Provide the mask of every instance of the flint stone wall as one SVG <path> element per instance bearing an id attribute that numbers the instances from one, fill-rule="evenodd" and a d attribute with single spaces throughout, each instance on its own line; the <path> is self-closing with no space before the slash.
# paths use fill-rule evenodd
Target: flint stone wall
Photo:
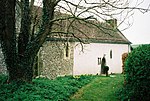
<path id="1" fill-rule="evenodd" d="M 74 43 L 69 43 L 69 57 L 67 58 L 65 58 L 65 50 L 64 50 L 66 46 L 65 43 L 60 41 L 61 42 L 51 41 L 47 41 L 43 46 L 40 52 L 41 54 L 40 58 L 41 58 L 42 63 L 41 67 L 42 66 L 40 70 L 41 74 L 40 72 L 41 75 L 46 77 L 50 79 L 53 79 L 57 77 L 57 76 L 72 75 L 73 71 L 73 58 L 74 52 L 73 52 L 74 50 L 73 49 Z"/>
<path id="2" fill-rule="evenodd" d="M 7 74 L 7 71 L 6 66 L 4 61 L 4 57 L 2 52 L 1 45 L 0 46 L 0 74 Z"/>

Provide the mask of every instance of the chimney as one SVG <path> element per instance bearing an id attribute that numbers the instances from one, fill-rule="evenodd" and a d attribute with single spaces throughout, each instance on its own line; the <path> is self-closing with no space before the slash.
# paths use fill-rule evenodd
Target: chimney
<path id="1" fill-rule="evenodd" d="M 105 21 L 107 22 L 106 23 L 110 24 L 113 28 L 117 28 L 117 19 L 110 19 Z"/>

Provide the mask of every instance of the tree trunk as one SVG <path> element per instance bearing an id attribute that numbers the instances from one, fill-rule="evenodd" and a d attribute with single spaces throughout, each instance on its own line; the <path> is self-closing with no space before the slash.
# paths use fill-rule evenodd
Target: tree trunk
<path id="1" fill-rule="evenodd" d="M 22 11 L 21 15 L 22 13 L 21 18 L 21 25 L 18 41 L 18 50 L 19 60 L 23 61 L 22 60 L 22 57 L 23 59 L 25 54 L 24 53 L 25 51 L 30 38 L 29 39 L 30 32 L 31 20 L 30 15 L 29 0 L 21 0 L 22 6 Z"/>
<path id="2" fill-rule="evenodd" d="M 15 24 L 15 7 L 16 1 L 14 0 L 1 0 L 0 3 L 1 4 L 0 9 L 1 13 L 0 18 L 0 39 L 2 50 L 4 55 L 5 61 L 9 75 L 9 82 L 13 81 L 17 81 L 19 80 L 31 82 L 32 80 L 32 67 L 34 58 L 33 54 L 31 57 L 28 53 L 28 56 L 24 54 L 24 55 L 21 59 L 20 56 L 20 52 L 18 55 L 17 50 L 18 49 L 16 44 L 17 40 L 16 42 Z"/>
<path id="3" fill-rule="evenodd" d="M 31 57 L 24 57 L 24 58 L 19 64 L 18 68 L 21 68 L 19 69 L 20 71 L 19 72 L 23 75 L 21 75 L 18 77 L 21 81 L 32 82 L 33 73 L 33 69 L 34 57 L 29 58 Z M 36 56 L 36 55 L 35 54 L 35 56 Z"/>
<path id="4" fill-rule="evenodd" d="M 17 81 L 19 80 L 23 81 L 32 82 L 33 72 L 33 66 L 34 60 L 42 44 L 43 44 L 47 37 L 47 35 L 49 35 L 53 24 L 54 23 L 50 21 L 53 19 L 54 13 L 54 8 L 56 4 L 52 1 L 54 0 L 43 0 L 43 16 L 42 23 L 43 23 L 39 32 L 37 36 L 32 40 L 30 40 L 30 36 L 31 28 L 30 29 L 31 22 L 29 4 L 29 0 L 23 0 L 23 10 L 21 24 L 21 31 L 19 34 L 19 36 L 18 41 L 17 41 L 15 29 L 15 8 L 16 0 L 0 0 L 0 5 L 1 3 L 0 10 L 1 14 L 0 15 L 0 39 L 2 50 L 4 54 L 5 61 L 9 75 L 9 82 L 13 81 Z"/>
<path id="5" fill-rule="evenodd" d="M 16 79 L 17 71 L 16 73 L 17 69 L 16 71 L 17 59 L 18 61 L 16 54 L 16 42 L 15 25 L 15 7 L 16 1 L 14 0 L 1 0 L 1 4 L 0 9 L 2 14 L 0 19 L 2 22 L 1 21 L 2 27 L 0 30 L 1 34 L 1 41 L 2 51 L 3 51 L 6 64 L 9 74 L 10 79 Z"/>

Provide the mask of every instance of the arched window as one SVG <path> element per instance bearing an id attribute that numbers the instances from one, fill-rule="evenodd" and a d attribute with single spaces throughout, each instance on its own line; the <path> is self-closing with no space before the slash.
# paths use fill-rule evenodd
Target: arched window
<path id="1" fill-rule="evenodd" d="M 98 65 L 102 64 L 101 63 L 101 59 L 102 58 L 98 57 Z"/>
<path id="2" fill-rule="evenodd" d="M 64 51 L 64 59 L 69 59 L 70 57 L 70 44 L 68 42 L 65 44 Z"/>
<path id="3" fill-rule="evenodd" d="M 69 57 L 69 44 L 67 42 L 66 49 L 66 57 Z"/>
<path id="4" fill-rule="evenodd" d="M 112 59 L 112 50 L 110 50 L 110 59 Z"/>

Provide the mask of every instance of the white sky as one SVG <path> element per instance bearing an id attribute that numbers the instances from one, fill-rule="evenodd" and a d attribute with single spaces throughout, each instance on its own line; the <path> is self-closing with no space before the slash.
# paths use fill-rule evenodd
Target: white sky
<path id="1" fill-rule="evenodd" d="M 122 32 L 129 40 L 130 41 L 134 44 L 150 44 L 150 12 L 148 12 L 144 14 L 139 11 L 135 11 L 134 15 L 133 16 L 133 20 L 134 18 L 133 24 L 130 28 L 125 30 L 126 31 L 122 31 Z M 140 6 L 146 8 L 147 8 L 150 3 L 150 0 L 144 0 L 144 3 Z"/>

